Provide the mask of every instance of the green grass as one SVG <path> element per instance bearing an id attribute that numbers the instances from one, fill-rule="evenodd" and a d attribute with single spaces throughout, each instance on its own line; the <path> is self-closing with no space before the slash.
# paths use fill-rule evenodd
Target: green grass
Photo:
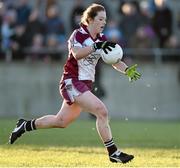
<path id="1" fill-rule="evenodd" d="M 125 167 L 170 167 L 180 167 L 180 123 L 176 122 L 151 122 L 119 121 L 115 120 L 111 121 L 111 126 L 113 134 L 114 140 L 118 146 L 126 152 L 134 154 L 135 158 L 132 162 L 125 165 L 110 163 L 107 158 L 106 151 L 96 131 L 95 125 L 95 121 L 84 121 L 79 120 L 75 122 L 66 129 L 54 129 L 38 130 L 24 135 L 13 145 L 7 144 L 9 134 L 13 128 L 16 122 L 15 120 L 0 120 L 0 167 L 5 166 L 10 166 L 39 167 L 43 166 L 54 167 L 78 167 L 82 166 L 93 167 L 118 167 L 116 166 Z"/>

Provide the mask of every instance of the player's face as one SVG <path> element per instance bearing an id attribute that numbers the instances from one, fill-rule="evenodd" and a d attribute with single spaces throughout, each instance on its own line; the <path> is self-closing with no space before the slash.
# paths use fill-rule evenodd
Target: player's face
<path id="1" fill-rule="evenodd" d="M 99 11 L 97 14 L 97 15 L 94 19 L 92 23 L 94 28 L 96 32 L 97 33 L 101 33 L 103 30 L 105 26 L 106 22 L 106 12 L 104 11 Z"/>

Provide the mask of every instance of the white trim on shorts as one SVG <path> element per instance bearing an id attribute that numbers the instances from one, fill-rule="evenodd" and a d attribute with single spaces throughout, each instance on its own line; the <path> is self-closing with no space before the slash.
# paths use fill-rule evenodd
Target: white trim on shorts
<path id="1" fill-rule="evenodd" d="M 68 96 L 73 104 L 74 100 L 75 102 L 74 97 L 81 95 L 80 94 L 82 93 L 78 91 L 75 87 L 72 82 L 72 79 L 66 79 L 65 81 L 64 79 L 66 89 Z M 69 87 L 71 88 L 66 88 Z"/>

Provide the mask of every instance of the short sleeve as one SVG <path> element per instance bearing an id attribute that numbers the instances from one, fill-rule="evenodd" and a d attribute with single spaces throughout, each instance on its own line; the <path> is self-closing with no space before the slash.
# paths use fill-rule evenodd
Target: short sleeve
<path id="1" fill-rule="evenodd" d="M 76 47 L 82 47 L 82 41 L 80 37 L 80 35 L 78 31 L 74 31 L 70 37 L 68 41 L 68 46 L 69 48 Z"/>

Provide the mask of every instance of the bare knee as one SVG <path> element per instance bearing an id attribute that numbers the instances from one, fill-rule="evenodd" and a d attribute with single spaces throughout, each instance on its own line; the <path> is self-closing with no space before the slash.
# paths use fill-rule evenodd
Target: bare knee
<path id="1" fill-rule="evenodd" d="M 108 119 L 108 112 L 107 108 L 103 105 L 101 104 L 97 104 L 99 105 L 96 105 L 95 109 L 95 113 L 96 117 L 102 119 L 106 119 L 104 120 Z"/>

